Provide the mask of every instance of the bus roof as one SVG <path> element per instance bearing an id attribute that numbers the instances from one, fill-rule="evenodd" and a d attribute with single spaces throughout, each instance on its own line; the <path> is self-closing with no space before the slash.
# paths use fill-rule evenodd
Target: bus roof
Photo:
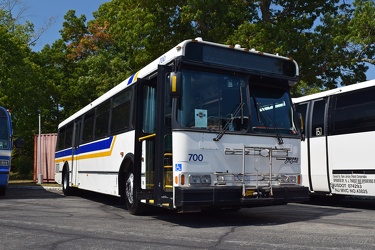
<path id="1" fill-rule="evenodd" d="M 158 65 L 163 65 L 168 64 L 172 61 L 179 56 L 184 56 L 186 44 L 192 42 L 196 42 L 203 43 L 226 48 L 231 48 L 236 50 L 245 51 L 249 53 L 260 54 L 271 57 L 284 59 L 287 60 L 292 60 L 296 64 L 297 64 L 292 58 L 266 53 L 260 52 L 253 49 L 249 50 L 238 45 L 233 46 L 221 44 L 205 41 L 199 37 L 198 38 L 186 40 L 180 43 L 176 46 L 147 65 L 134 74 L 129 77 L 95 100 L 59 124 L 59 128 L 76 119 L 85 113 L 121 91 L 136 82 L 138 78 L 142 78 L 148 76 L 157 70 Z M 297 66 L 296 71 L 298 77 L 299 72 Z"/>
<path id="2" fill-rule="evenodd" d="M 315 99 L 317 99 L 337 94 L 342 93 L 349 92 L 358 89 L 366 88 L 375 85 L 375 79 L 374 79 L 372 80 L 371 80 L 346 86 L 341 87 L 321 92 L 292 99 L 293 103 L 299 103 Z"/>

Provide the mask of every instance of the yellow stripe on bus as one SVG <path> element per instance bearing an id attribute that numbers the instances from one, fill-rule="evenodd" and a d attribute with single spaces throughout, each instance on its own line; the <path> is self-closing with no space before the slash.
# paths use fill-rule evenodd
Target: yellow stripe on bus
<path id="1" fill-rule="evenodd" d="M 91 153 L 84 155 L 74 156 L 74 160 L 80 160 L 87 159 L 104 157 L 111 156 L 115 143 L 117 137 L 115 135 L 113 140 L 109 151 L 93 153 Z M 56 159 L 55 158 L 55 163 L 63 162 L 71 160 L 72 157 L 70 156 L 62 158 Z"/>
<path id="2" fill-rule="evenodd" d="M 132 82 L 134 82 L 132 83 L 136 82 L 138 75 L 140 71 L 138 71 L 135 75 Z"/>

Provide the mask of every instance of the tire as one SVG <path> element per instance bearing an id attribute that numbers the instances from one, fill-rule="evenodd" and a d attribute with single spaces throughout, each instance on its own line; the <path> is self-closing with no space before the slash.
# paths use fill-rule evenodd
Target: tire
<path id="1" fill-rule="evenodd" d="M 123 198 L 125 201 L 128 212 L 133 215 L 139 215 L 143 213 L 144 211 L 144 205 L 137 199 L 136 194 L 137 187 L 136 186 L 134 178 L 135 178 L 134 173 L 133 165 L 131 165 L 128 172 L 126 174 L 124 187 Z"/>
<path id="2" fill-rule="evenodd" d="M 69 171 L 67 167 L 65 167 L 62 174 L 62 189 L 65 196 L 69 196 L 73 195 L 74 191 L 72 187 L 69 186 Z"/>

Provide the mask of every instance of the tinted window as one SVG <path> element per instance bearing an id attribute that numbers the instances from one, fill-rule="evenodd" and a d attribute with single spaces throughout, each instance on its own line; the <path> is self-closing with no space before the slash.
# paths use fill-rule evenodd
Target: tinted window
<path id="1" fill-rule="evenodd" d="M 5 110 L 1 108 L 0 111 L 0 139 L 3 140 L 2 144 L 5 144 L 1 146 L 0 147 L 2 148 L 6 148 L 8 147 L 8 143 L 7 142 L 9 139 L 10 138 L 10 134 L 8 122 L 8 115 Z"/>
<path id="2" fill-rule="evenodd" d="M 65 144 L 64 148 L 67 148 L 72 147 L 73 135 L 73 124 L 71 123 L 67 125 L 66 130 L 65 140 Z"/>
<path id="3" fill-rule="evenodd" d="M 356 91 L 342 94 L 336 96 L 336 102 L 333 119 L 334 119 L 333 126 L 333 130 L 332 134 L 354 133 L 358 132 L 362 132 L 375 130 L 375 88 L 369 88 L 365 89 Z"/>
<path id="4" fill-rule="evenodd" d="M 109 99 L 108 101 L 107 101 L 99 106 L 98 107 L 96 113 L 95 133 L 95 138 L 98 138 L 106 136 L 108 133 L 109 118 L 110 110 L 110 106 L 111 104 Z"/>
<path id="5" fill-rule="evenodd" d="M 65 127 L 61 127 L 58 132 L 57 146 L 57 150 L 60 150 L 64 148 L 65 146 L 65 139 L 66 131 L 66 127 L 64 126 Z"/>
<path id="6" fill-rule="evenodd" d="M 313 104 L 312 124 L 311 137 L 323 136 L 325 132 L 324 126 L 325 110 L 325 100 L 318 100 L 320 101 L 315 101 Z"/>
<path id="7" fill-rule="evenodd" d="M 93 139 L 93 135 L 94 121 L 95 110 L 92 110 L 87 113 L 86 113 L 84 117 L 83 130 L 82 139 L 83 143 L 91 141 Z"/>
<path id="8" fill-rule="evenodd" d="M 127 89 L 113 98 L 112 105 L 111 129 L 111 133 L 121 131 L 119 130 L 124 130 L 128 129 L 129 125 L 130 116 L 131 102 L 132 93 L 131 89 Z"/>
<path id="9" fill-rule="evenodd" d="M 304 104 L 298 104 L 296 107 L 296 112 L 300 113 L 302 115 L 303 121 L 306 125 L 307 119 L 307 106 L 308 104 L 306 103 L 302 103 Z"/>

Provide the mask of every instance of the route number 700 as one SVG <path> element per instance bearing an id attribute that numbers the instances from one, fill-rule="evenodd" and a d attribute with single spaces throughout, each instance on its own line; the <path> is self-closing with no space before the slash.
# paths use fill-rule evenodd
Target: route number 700
<path id="1" fill-rule="evenodd" d="M 203 161 L 203 157 L 204 158 L 202 154 L 188 154 L 189 158 L 189 161 Z"/>

